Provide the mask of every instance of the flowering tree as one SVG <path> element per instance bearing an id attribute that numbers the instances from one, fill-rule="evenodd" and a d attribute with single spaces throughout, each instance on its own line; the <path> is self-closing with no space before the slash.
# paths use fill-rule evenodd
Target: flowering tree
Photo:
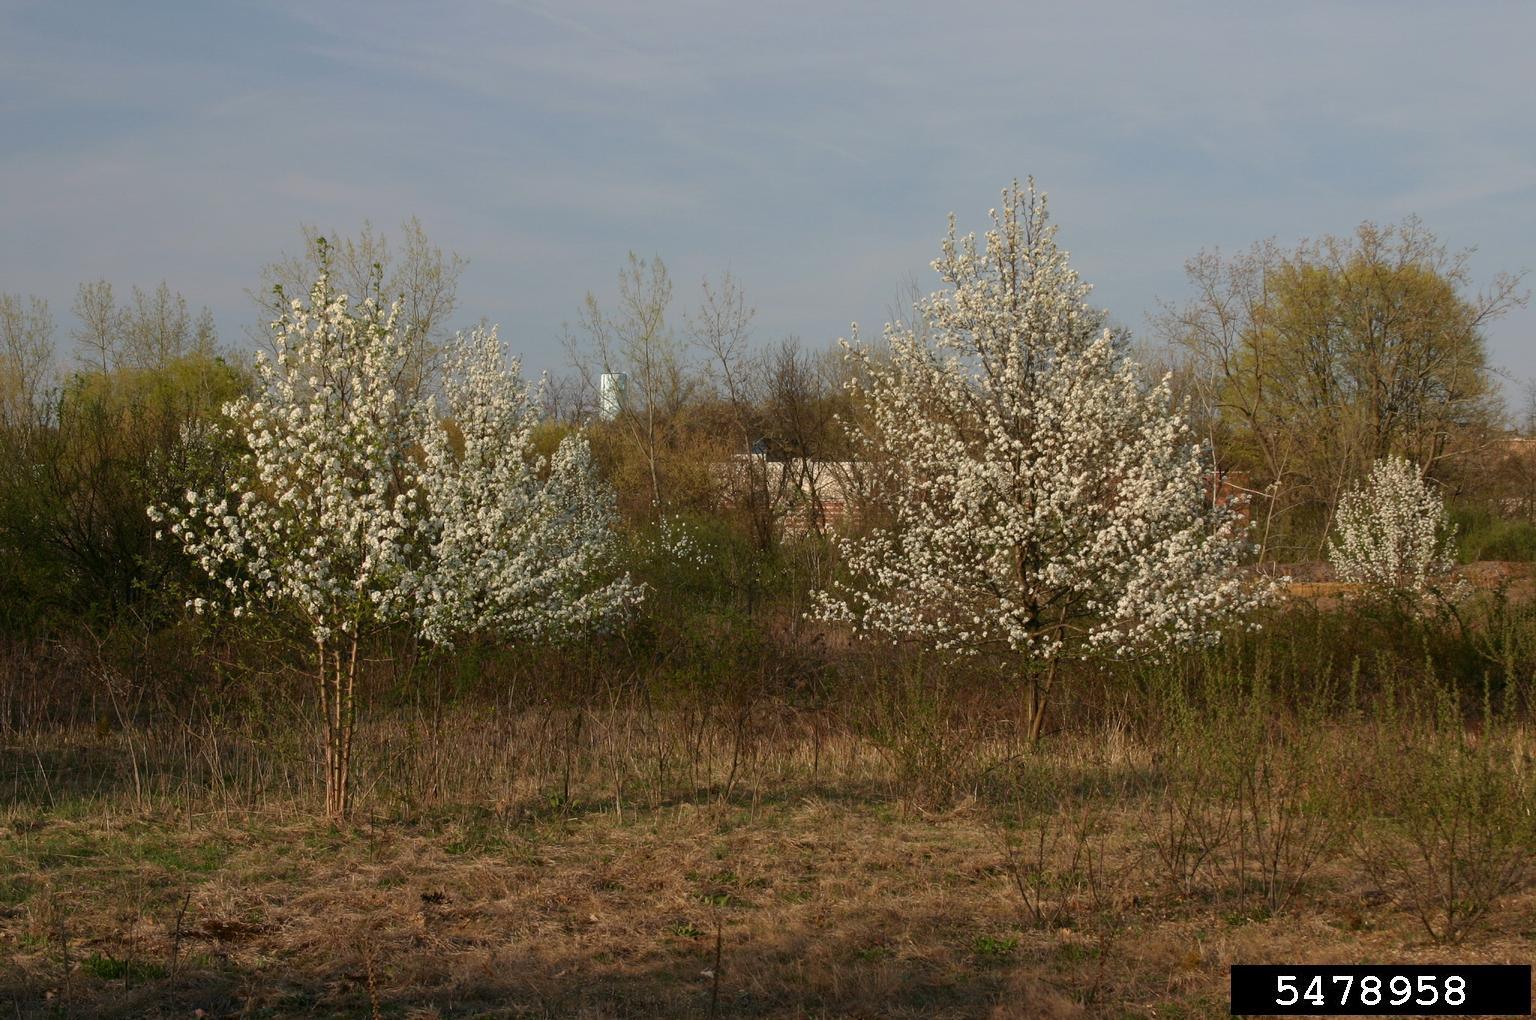
<path id="1" fill-rule="evenodd" d="M 194 599 L 195 610 L 226 608 L 236 616 L 259 610 L 291 614 L 307 626 L 326 731 L 326 810 L 335 817 L 348 814 L 358 655 L 364 641 L 384 627 L 409 625 L 438 645 L 479 632 L 524 636 L 589 623 L 623 607 L 637 595 L 626 579 L 600 584 L 591 579 L 611 543 L 611 509 L 579 437 L 568 438 L 548 468 L 533 454 L 531 402 L 515 368 L 506 370 L 494 332 L 460 337 L 451 345 L 444 387 L 449 413 L 463 420 L 442 422 L 432 397 L 402 394 L 397 382 L 412 353 L 393 309 L 369 300 L 354 310 L 321 273 L 307 307 L 295 299 L 273 324 L 274 353 L 256 355 L 257 392 L 225 406 L 226 432 L 246 450 L 224 490 L 187 491 L 184 506 L 152 506 L 149 512 L 224 589 L 220 605 Z M 464 441 L 456 445 L 447 434 L 455 427 Z"/>
<path id="2" fill-rule="evenodd" d="M 850 344 L 864 381 L 855 384 L 872 413 L 865 456 L 886 471 L 894 522 L 843 544 L 849 578 L 817 596 L 821 616 L 891 636 L 920 640 L 956 655 L 999 654 L 1021 660 L 1030 680 L 1029 737 L 1038 738 L 1057 665 L 1063 658 L 1113 655 L 1214 638 L 1217 622 L 1263 598 L 1265 591 L 1236 577 L 1235 564 L 1245 545 L 1239 513 L 1208 498 L 1203 452 L 1183 419 L 1171 411 L 1167 381 L 1149 389 L 1086 298 L 1089 289 L 1070 268 L 1032 184 L 1009 188 L 982 250 L 973 235 L 957 238 L 953 218 L 936 269 L 947 287 L 917 305 L 925 329 L 887 326 L 888 359 Z"/>
<path id="3" fill-rule="evenodd" d="M 540 404 L 523 384 L 516 360 L 509 367 L 494 329 L 461 336 L 447 350 L 443 386 L 447 414 L 458 441 L 445 429 L 431 429 L 424 441 L 423 485 L 430 509 L 429 564 L 420 595 L 420 629 L 423 636 L 441 647 L 476 632 L 515 638 L 554 638 L 608 622 L 640 599 L 640 588 L 624 577 L 600 585 L 591 582 L 611 566 L 616 515 L 612 490 L 599 478 L 585 437 L 578 433 L 565 436 L 547 463 L 533 448 Z"/>
<path id="4" fill-rule="evenodd" d="M 1454 562 L 1454 528 L 1449 522 L 1441 495 L 1426 483 L 1416 465 L 1404 457 L 1392 456 L 1376 461 L 1369 475 L 1340 499 L 1328 556 L 1340 580 L 1363 584 L 1381 590 L 1421 595 L 1428 591 L 1431 575 L 1448 573 Z"/>

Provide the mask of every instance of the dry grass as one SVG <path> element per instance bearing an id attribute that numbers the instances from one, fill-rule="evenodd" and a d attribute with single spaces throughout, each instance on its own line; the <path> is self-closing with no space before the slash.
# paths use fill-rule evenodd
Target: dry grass
<path id="1" fill-rule="evenodd" d="M 369 765 L 374 782 L 357 823 L 341 831 L 310 819 L 312 791 L 294 788 L 303 763 L 244 776 L 258 758 L 240 741 L 184 734 L 179 758 L 149 734 L 53 734 L 7 751 L 15 772 L 0 821 L 0 961 L 0 1016 L 682 1017 L 687 1016 L 857 1017 L 1226 1016 L 1227 965 L 1263 961 L 1528 961 L 1536 904 L 1528 891 L 1500 902 L 1484 928 L 1455 949 L 1428 944 L 1417 919 L 1390 902 L 1346 851 L 1326 856 L 1280 915 L 1270 916 L 1219 868 L 1191 886 L 1171 881 L 1152 847 L 1162 755 L 1115 728 L 1087 739 L 1061 739 L 1034 760 L 1003 740 L 967 744 L 976 766 L 916 796 L 891 753 L 852 735 L 769 718 L 750 731 L 723 718 L 697 723 L 617 712 L 589 717 L 580 729 L 554 718 L 454 717 L 447 748 L 392 720 L 374 724 L 373 738 L 394 742 Z M 1048 908 L 1033 911 L 1020 889 L 1032 890 Z"/>
<path id="2" fill-rule="evenodd" d="M 1525 601 L 1536 595 L 1536 571 L 1531 563 L 1499 561 L 1482 561 L 1458 566 L 1450 573 L 1453 580 L 1466 582 L 1472 589 L 1484 591 L 1502 590 L 1512 597 Z M 1369 589 L 1366 585 L 1327 579 L 1317 575 L 1331 575 L 1331 569 L 1319 564 L 1294 564 L 1301 576 L 1284 585 L 1285 594 L 1293 599 L 1320 601 L 1329 606 L 1337 605 L 1340 601 L 1361 595 Z"/>
<path id="3" fill-rule="evenodd" d="M 1285 586 L 1285 592 L 1290 598 L 1307 599 L 1338 599 L 1358 595 L 1366 590 L 1366 586 L 1355 583 L 1330 581 L 1320 582 L 1291 582 Z"/>

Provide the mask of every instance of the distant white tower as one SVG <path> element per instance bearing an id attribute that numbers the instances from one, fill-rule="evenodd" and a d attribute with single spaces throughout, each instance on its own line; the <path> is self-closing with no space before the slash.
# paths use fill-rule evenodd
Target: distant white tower
<path id="1" fill-rule="evenodd" d="M 604 421 L 614 421 L 624 409 L 628 378 L 626 373 L 601 374 L 600 381 L 599 408 L 599 418 Z"/>

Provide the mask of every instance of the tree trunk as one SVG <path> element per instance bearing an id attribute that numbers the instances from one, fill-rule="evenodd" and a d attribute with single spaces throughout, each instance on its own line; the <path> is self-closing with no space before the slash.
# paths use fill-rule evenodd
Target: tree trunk
<path id="1" fill-rule="evenodd" d="M 1027 724 L 1027 740 L 1032 745 L 1037 744 L 1041 736 L 1048 700 L 1053 684 L 1059 659 L 1058 655 L 1053 654 L 1050 658 L 1043 678 L 1037 674 L 1032 678 L 1030 709 Z"/>
<path id="2" fill-rule="evenodd" d="M 325 641 L 316 641 L 317 675 L 322 713 L 325 723 L 325 814 L 336 822 L 345 819 L 351 811 L 351 777 L 350 764 L 355 716 L 354 694 L 359 640 L 354 634 L 350 639 L 345 661 L 340 647 L 329 647 Z"/>
<path id="3" fill-rule="evenodd" d="M 656 433 L 655 411 L 648 401 L 647 414 L 646 453 L 652 496 L 652 511 L 655 518 L 660 519 L 662 511 L 658 466 L 658 447 Z"/>
<path id="4" fill-rule="evenodd" d="M 336 720 L 333 693 L 333 680 L 330 657 L 326 642 L 316 639 L 316 673 L 321 713 L 324 724 L 325 813 L 329 816 L 334 816 L 336 782 L 334 733 L 336 728 Z"/>
<path id="5" fill-rule="evenodd" d="M 343 680 L 340 747 L 339 817 L 346 818 L 350 813 L 352 806 L 351 759 L 356 716 L 356 706 L 354 697 L 359 645 L 359 637 L 355 630 L 351 637 L 349 655 Z"/>

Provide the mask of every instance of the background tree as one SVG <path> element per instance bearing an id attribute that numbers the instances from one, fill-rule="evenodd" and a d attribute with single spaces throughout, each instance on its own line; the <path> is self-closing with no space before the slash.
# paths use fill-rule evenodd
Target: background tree
<path id="1" fill-rule="evenodd" d="M 150 503 L 173 498 L 187 486 L 221 474 L 217 460 L 224 452 L 207 448 L 207 428 L 225 402 L 244 393 L 248 379 L 217 356 L 187 354 L 153 366 L 77 371 L 59 393 L 55 416 L 32 454 L 39 512 L 36 540 L 60 569 L 78 609 L 81 596 L 108 616 L 146 602 L 152 615 L 174 608 L 164 595 L 167 582 L 187 576 L 182 561 L 153 540 L 153 529 L 142 511 Z"/>
<path id="2" fill-rule="evenodd" d="M 840 427 L 839 420 L 851 420 L 853 410 L 844 384 L 847 378 L 844 361 L 832 351 L 808 352 L 797 338 L 790 337 L 763 354 L 764 393 L 762 400 L 763 429 L 767 447 L 783 464 L 781 484 L 787 498 L 796 501 L 784 510 L 800 512 L 808 529 L 822 535 L 829 525 L 828 502 L 831 497 L 843 502 L 858 488 L 857 465 L 853 463 L 845 429 Z"/>
<path id="3" fill-rule="evenodd" d="M 187 313 L 186 300 L 163 284 L 152 293 L 134 290 L 132 302 L 120 307 L 113 299 L 110 283 L 82 286 L 80 303 L 96 316 L 98 347 L 82 346 L 79 367 L 59 378 L 53 355 L 51 318 L 40 301 L 0 300 L 0 317 L 9 371 L 0 454 L 0 541 L 8 567 L 1 612 L 10 628 L 26 630 L 49 621 L 96 622 L 130 611 L 152 619 L 177 603 L 165 594 L 185 573 L 179 559 L 156 547 L 142 508 L 149 502 L 174 497 L 207 463 L 193 465 L 198 429 L 245 386 L 243 377 L 216 355 L 216 338 L 205 316 L 201 326 Z"/>
<path id="4" fill-rule="evenodd" d="M 705 356 L 707 377 L 714 386 L 730 428 L 731 440 L 721 453 L 729 502 L 744 514 L 758 549 L 771 550 L 777 542 L 786 472 L 770 461 L 764 444 L 763 387 L 767 373 L 764 359 L 750 347 L 750 327 L 756 311 L 746 304 L 744 292 L 731 274 L 726 273 L 717 285 L 703 279 L 701 306 L 686 319 L 690 342 Z"/>
<path id="5" fill-rule="evenodd" d="M 302 254 L 286 256 L 262 268 L 261 287 L 251 294 L 265 313 L 256 337 L 263 342 L 270 340 L 269 321 L 285 312 L 289 299 L 304 294 L 323 269 L 338 292 L 349 294 L 359 303 L 370 296 L 381 306 L 400 305 L 398 326 L 407 343 L 408 355 L 398 384 L 407 392 L 415 392 L 434 372 L 435 361 L 450 330 L 450 318 L 457 306 L 457 287 L 468 260 L 431 242 L 418 218 L 405 219 L 393 243 L 367 220 L 355 238 L 334 232 L 324 234 L 313 224 L 301 224 Z"/>
<path id="6" fill-rule="evenodd" d="M 76 343 L 77 357 L 82 364 L 105 373 L 112 368 L 121 344 L 121 314 L 111 282 L 102 279 L 79 284 L 72 309 L 78 324 L 72 334 Z"/>
<path id="7" fill-rule="evenodd" d="M 44 396 L 53 371 L 54 322 L 46 301 L 34 296 L 0 294 L 0 619 L 6 631 L 15 631 L 33 618 L 44 592 L 54 589 L 54 579 L 37 554 L 36 523 L 39 518 L 38 494 L 35 479 L 39 467 L 37 453 L 47 433 L 48 409 Z"/>
<path id="8" fill-rule="evenodd" d="M 154 369 L 187 357 L 211 358 L 216 352 L 217 338 L 211 312 L 205 306 L 194 320 L 185 297 L 162 281 L 152 293 L 133 287 L 129 302 L 118 304 L 111 282 L 100 280 L 81 284 L 72 308 L 79 323 L 73 334 L 77 347 L 77 357 L 83 367 L 106 373 L 118 368 Z"/>
<path id="9" fill-rule="evenodd" d="M 34 418 L 53 371 L 54 363 L 54 321 L 46 301 L 34 296 L 23 299 L 22 295 L 0 294 L 0 423 L 9 428 L 21 428 Z"/>
<path id="10" fill-rule="evenodd" d="M 1029 735 L 1038 738 L 1059 660 L 1211 639 L 1216 623 L 1254 600 L 1233 569 L 1244 546 L 1236 514 L 1206 499 L 1206 465 L 1198 441 L 1169 405 L 1167 387 L 1143 388 L 1135 366 L 1086 300 L 1088 289 L 1071 269 L 1032 185 L 1007 189 L 982 251 L 973 236 L 957 237 L 953 220 L 935 268 L 947 286 L 921 304 L 927 334 L 888 326 L 889 363 L 874 363 L 862 347 L 850 351 L 864 361 L 874 428 L 868 454 L 892 479 L 894 524 L 843 544 L 850 578 L 822 594 L 821 612 L 865 630 L 921 641 L 953 654 L 1001 656 L 1030 676 Z"/>
<path id="11" fill-rule="evenodd" d="M 576 336 L 568 332 L 564 342 L 587 391 L 597 393 L 599 375 L 621 373 L 628 377 L 624 409 L 607 428 L 639 459 L 651 515 L 658 516 L 676 502 L 678 475 L 686 470 L 677 455 L 687 437 L 683 422 L 684 412 L 697 390 L 697 381 L 686 359 L 686 350 L 667 320 L 673 288 L 666 266 L 658 256 L 644 261 L 632 252 L 618 279 L 618 298 L 614 310 L 605 312 L 594 293 L 587 293 Z"/>
<path id="12" fill-rule="evenodd" d="M 1269 241 L 1231 258 L 1204 251 L 1185 266 L 1197 294 L 1181 308 L 1166 308 L 1158 323 L 1163 337 L 1187 352 L 1193 371 L 1190 385 L 1202 405 L 1219 467 L 1245 472 L 1270 498 L 1262 509 L 1266 519 L 1289 518 L 1292 552 L 1316 551 L 1341 493 L 1376 460 L 1393 453 L 1409 456 L 1435 475 L 1445 460 L 1462 454 L 1499 411 L 1482 332 L 1488 322 L 1524 301 L 1518 278 L 1500 274 L 1486 292 L 1470 294 L 1469 252 L 1451 253 L 1414 218 L 1394 227 L 1363 223 L 1351 237 L 1304 242 L 1288 253 Z"/>

